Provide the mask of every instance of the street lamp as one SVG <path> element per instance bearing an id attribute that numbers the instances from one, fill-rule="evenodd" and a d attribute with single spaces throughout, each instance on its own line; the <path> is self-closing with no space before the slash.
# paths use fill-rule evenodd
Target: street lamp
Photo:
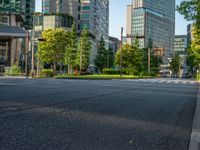
<path id="1" fill-rule="evenodd" d="M 121 48 L 120 61 L 120 77 L 122 77 L 123 73 L 122 67 L 123 55 L 122 51 L 124 50 L 122 50 L 123 46 L 123 27 L 121 27 Z"/>
<path id="2" fill-rule="evenodd" d="M 31 55 L 32 60 L 31 63 L 32 61 L 31 70 L 31 77 L 34 77 L 34 59 L 35 45 L 35 17 L 34 19 L 35 15 L 33 15 L 33 24 L 32 37 L 32 57 Z"/>

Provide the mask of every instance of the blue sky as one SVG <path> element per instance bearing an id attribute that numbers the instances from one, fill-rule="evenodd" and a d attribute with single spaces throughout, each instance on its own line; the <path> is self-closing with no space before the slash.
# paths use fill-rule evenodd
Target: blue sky
<path id="1" fill-rule="evenodd" d="M 126 9 L 128 4 L 132 4 L 131 3 L 132 0 L 110 0 L 110 33 L 108 33 L 112 36 L 120 38 L 120 28 L 122 27 L 126 27 Z M 187 26 L 188 22 L 184 20 L 183 16 L 179 15 L 181 14 L 176 13 L 176 34 L 186 34 Z M 41 11 L 41 0 L 36 0 L 36 11 Z M 178 4 L 183 0 L 176 0 L 176 3 Z"/>

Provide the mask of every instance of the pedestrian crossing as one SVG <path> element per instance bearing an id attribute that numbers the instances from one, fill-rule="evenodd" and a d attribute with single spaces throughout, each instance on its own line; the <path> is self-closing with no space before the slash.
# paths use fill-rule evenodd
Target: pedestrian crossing
<path id="1" fill-rule="evenodd" d="M 143 79 L 133 80 L 129 79 L 125 81 L 131 82 L 129 81 L 137 82 L 152 83 L 162 83 L 165 84 L 163 83 L 168 84 L 198 84 L 198 82 L 192 80 L 188 80 L 174 79 Z"/>

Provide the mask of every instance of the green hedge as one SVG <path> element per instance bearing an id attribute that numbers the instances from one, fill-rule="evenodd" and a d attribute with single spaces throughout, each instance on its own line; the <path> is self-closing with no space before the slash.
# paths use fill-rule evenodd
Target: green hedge
<path id="1" fill-rule="evenodd" d="M 21 69 L 16 65 L 11 66 L 13 67 L 6 67 L 5 70 L 5 75 L 12 76 L 17 76 L 22 75 Z"/>
<path id="2" fill-rule="evenodd" d="M 110 69 L 103 69 L 102 73 L 103 71 L 103 74 L 111 75 L 120 74 L 120 70 Z"/>
<path id="3" fill-rule="evenodd" d="M 53 71 L 52 69 L 44 69 L 41 71 L 42 77 L 53 77 L 54 76 Z"/>
<path id="4" fill-rule="evenodd" d="M 200 81 L 200 73 L 198 73 L 196 77 L 196 80 Z"/>

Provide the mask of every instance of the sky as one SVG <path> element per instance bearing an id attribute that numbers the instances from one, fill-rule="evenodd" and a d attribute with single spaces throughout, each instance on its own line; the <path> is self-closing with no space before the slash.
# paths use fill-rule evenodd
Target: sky
<path id="1" fill-rule="evenodd" d="M 120 31 L 121 27 L 126 27 L 126 11 L 127 5 L 131 4 L 131 2 L 132 0 L 110 0 L 110 24 L 109 35 L 112 36 L 119 38 L 120 36 Z M 181 16 L 177 11 L 176 14 L 176 27 L 175 29 L 176 35 L 185 34 L 187 33 L 187 24 L 190 24 L 186 21 L 185 20 L 183 16 Z M 36 11 L 41 11 L 41 0 L 36 0 Z M 178 5 L 182 0 L 176 0 L 176 4 Z M 123 3 L 121 2 L 123 1 Z"/>

